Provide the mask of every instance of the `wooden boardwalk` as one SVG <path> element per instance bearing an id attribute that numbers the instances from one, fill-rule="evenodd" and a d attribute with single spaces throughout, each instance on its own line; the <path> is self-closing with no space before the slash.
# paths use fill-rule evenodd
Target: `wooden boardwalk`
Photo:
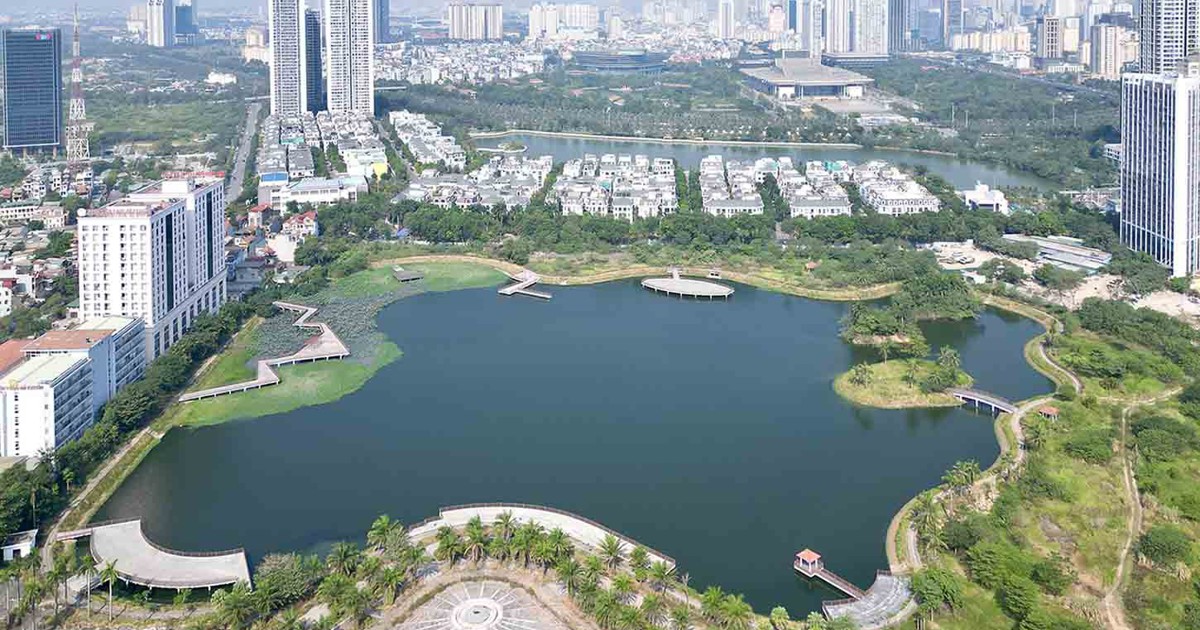
<path id="1" fill-rule="evenodd" d="M 316 329 L 319 334 L 294 353 L 283 357 L 258 361 L 256 378 L 248 381 L 191 392 L 185 393 L 179 397 L 179 402 L 186 402 L 247 391 L 278 384 L 281 379 L 275 368 L 279 366 L 333 359 L 341 359 L 350 355 L 349 350 L 328 325 L 322 322 L 310 322 L 309 319 L 317 312 L 317 308 L 286 302 L 278 301 L 273 304 L 280 309 L 302 313 L 293 325 L 302 328 Z"/>
<path id="2" fill-rule="evenodd" d="M 1000 396 L 979 390 L 960 388 L 952 388 L 945 391 L 964 403 L 974 403 L 977 408 L 982 405 L 989 407 L 995 412 L 1015 413 L 1018 407 L 1011 401 Z"/>
<path id="3" fill-rule="evenodd" d="M 501 288 L 498 293 L 505 296 L 522 295 L 548 300 L 552 298 L 551 294 L 530 289 L 533 285 L 538 283 L 542 279 L 539 275 L 529 270 L 525 270 L 515 275 L 507 274 L 515 283 Z"/>

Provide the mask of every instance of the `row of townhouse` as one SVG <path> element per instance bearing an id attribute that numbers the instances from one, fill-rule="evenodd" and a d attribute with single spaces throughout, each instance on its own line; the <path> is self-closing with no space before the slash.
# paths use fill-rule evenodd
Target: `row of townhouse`
<path id="1" fill-rule="evenodd" d="M 644 155 L 586 154 L 583 158 L 570 161 L 566 163 L 549 196 L 552 201 L 558 204 L 563 214 L 608 216 L 627 221 L 643 218 L 655 217 L 674 212 L 678 209 L 674 162 L 666 158 L 650 158 Z"/>
<path id="2" fill-rule="evenodd" d="M 405 144 L 419 164 L 440 164 L 451 170 L 463 170 L 466 166 L 466 156 L 465 151 L 452 136 L 443 135 L 441 127 L 422 114 L 401 110 L 389 112 L 389 121 L 401 142 Z"/>
<path id="3" fill-rule="evenodd" d="M 444 208 L 477 206 L 492 207 L 500 204 L 507 210 L 527 206 L 535 194 L 544 187 L 547 178 L 553 167 L 553 156 L 545 155 L 534 158 L 519 156 L 495 156 L 476 171 L 466 174 L 449 174 L 419 177 L 411 182 L 409 186 L 398 198 L 428 203 Z"/>

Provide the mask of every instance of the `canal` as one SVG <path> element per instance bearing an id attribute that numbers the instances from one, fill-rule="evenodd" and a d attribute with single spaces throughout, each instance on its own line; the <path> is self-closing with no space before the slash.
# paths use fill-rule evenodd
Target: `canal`
<path id="1" fill-rule="evenodd" d="M 651 142 L 635 139 L 582 138 L 514 133 L 502 136 L 475 139 L 477 147 L 497 148 L 506 143 L 515 142 L 527 146 L 526 156 L 552 155 L 557 162 L 578 158 L 586 154 L 644 154 L 651 157 L 673 158 L 685 169 L 696 169 L 702 157 L 718 153 L 728 159 L 753 160 L 762 157 L 790 157 L 798 164 L 809 160 L 832 161 L 844 160 L 854 163 L 881 160 L 896 164 L 927 167 L 930 173 L 943 177 L 960 190 L 972 188 L 978 182 L 995 187 L 1030 187 L 1042 189 L 1059 188 L 1054 183 L 1031 174 L 1008 170 L 1003 167 L 965 160 L 949 156 L 888 149 L 809 147 L 784 147 L 756 145 L 709 145 L 678 142 Z"/>
<path id="2" fill-rule="evenodd" d="M 956 460 L 975 459 L 986 467 L 999 453 L 989 418 L 958 409 L 888 411 L 853 407 L 833 393 L 831 380 L 861 358 L 836 335 L 847 305 L 812 301 L 738 285 L 730 301 L 685 301 L 649 293 L 632 280 L 592 286 L 549 289 L 554 299 L 502 298 L 491 288 L 426 294 L 401 300 L 380 312 L 379 325 L 405 352 L 358 391 L 337 402 L 265 418 L 168 433 L 95 518 L 141 517 L 153 541 L 187 551 L 245 546 L 255 561 L 273 551 L 324 551 L 333 540 L 361 540 L 372 519 L 382 512 L 410 523 L 435 514 L 441 505 L 502 500 L 550 505 L 590 517 L 676 558 L 698 588 L 713 584 L 741 593 L 762 613 L 780 603 L 799 616 L 840 595 L 793 576 L 790 556 L 804 546 L 821 551 L 833 570 L 866 588 L 877 570 L 885 568 L 884 533 L 894 512 L 909 498 L 934 484 Z M 1016 399 L 1051 390 L 1050 384 L 1025 364 L 1021 347 L 1041 329 L 1029 320 L 987 310 L 977 320 L 925 326 L 931 344 L 955 346 L 980 387 Z"/>

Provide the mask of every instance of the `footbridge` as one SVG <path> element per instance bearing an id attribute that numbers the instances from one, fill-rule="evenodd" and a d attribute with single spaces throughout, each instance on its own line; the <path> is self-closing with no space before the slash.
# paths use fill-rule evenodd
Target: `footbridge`
<path id="1" fill-rule="evenodd" d="M 140 519 L 98 523 L 76 530 L 61 532 L 54 536 L 55 541 L 75 540 L 89 536 L 91 554 L 100 565 L 112 564 L 122 581 L 150 588 L 189 589 L 205 588 L 209 589 L 243 582 L 250 585 L 250 572 L 245 552 L 241 549 L 227 551 L 198 553 L 171 550 L 154 543 L 144 535 Z"/>
<path id="2" fill-rule="evenodd" d="M 499 295 L 510 296 L 519 294 L 547 300 L 552 298 L 551 294 L 531 289 L 533 285 L 538 283 L 542 279 L 539 275 L 529 270 L 524 270 L 517 274 L 506 274 L 515 282 L 498 290 Z"/>
<path id="3" fill-rule="evenodd" d="M 965 404 L 973 403 L 977 409 L 982 406 L 990 408 L 993 413 L 1014 413 L 1018 410 L 1016 404 L 1004 397 L 979 390 L 962 388 L 952 388 L 945 391 Z"/>
<path id="4" fill-rule="evenodd" d="M 185 393 L 179 397 L 179 401 L 186 402 L 252 390 L 278 384 L 281 379 L 275 368 L 280 366 L 293 364 L 345 358 L 350 355 L 349 349 L 332 330 L 328 325 L 322 322 L 310 322 L 310 318 L 317 312 L 316 308 L 277 300 L 273 305 L 283 310 L 302 313 L 294 323 L 296 327 L 315 330 L 318 334 L 307 341 L 301 349 L 294 353 L 283 357 L 261 360 L 257 362 L 255 379 L 238 383 Z"/>

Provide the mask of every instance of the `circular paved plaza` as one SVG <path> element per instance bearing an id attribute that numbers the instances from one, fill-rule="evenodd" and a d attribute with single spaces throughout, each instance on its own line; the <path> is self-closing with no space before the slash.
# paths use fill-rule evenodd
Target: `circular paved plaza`
<path id="1" fill-rule="evenodd" d="M 474 580 L 451 585 L 436 594 L 396 628 L 400 630 L 566 630 L 566 628 L 527 593 L 521 589 L 502 582 L 487 580 Z"/>

